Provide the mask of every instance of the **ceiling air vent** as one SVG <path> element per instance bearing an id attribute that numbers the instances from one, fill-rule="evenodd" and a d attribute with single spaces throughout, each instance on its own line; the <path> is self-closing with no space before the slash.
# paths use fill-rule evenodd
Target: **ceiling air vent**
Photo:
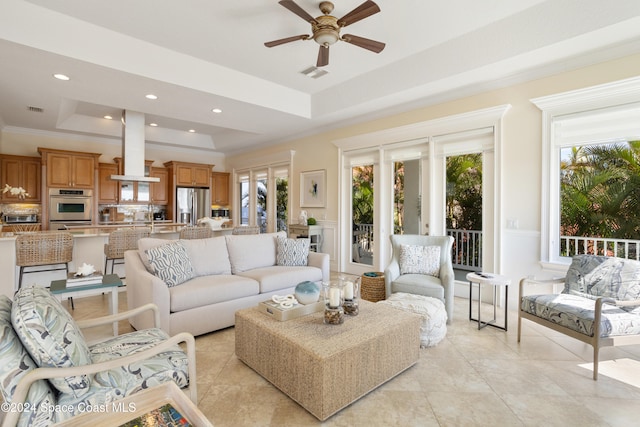
<path id="1" fill-rule="evenodd" d="M 44 111 L 44 109 L 39 107 L 29 106 L 27 108 L 28 111 L 38 113 L 43 113 Z"/>
<path id="2" fill-rule="evenodd" d="M 325 75 L 329 73 L 328 72 L 324 70 L 322 70 L 314 66 L 312 66 L 300 72 L 302 74 L 308 77 L 316 79 Z"/>

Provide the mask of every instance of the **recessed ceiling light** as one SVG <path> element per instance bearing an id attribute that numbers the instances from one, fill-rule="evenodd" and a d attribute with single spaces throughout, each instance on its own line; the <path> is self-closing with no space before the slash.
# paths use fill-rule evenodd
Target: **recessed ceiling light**
<path id="1" fill-rule="evenodd" d="M 197 132 L 193 129 L 189 129 L 188 132 L 193 133 Z"/>
<path id="2" fill-rule="evenodd" d="M 154 100 L 158 99 L 158 97 L 156 95 L 152 94 L 148 94 L 145 96 L 147 99 Z"/>
<path id="3" fill-rule="evenodd" d="M 156 123 L 150 123 L 149 126 L 156 127 L 159 125 Z"/>
<path id="4" fill-rule="evenodd" d="M 66 81 L 70 80 L 70 78 L 66 75 L 58 73 L 57 73 L 53 75 L 56 79 Z"/>
<path id="5" fill-rule="evenodd" d="M 217 114 L 222 113 L 222 109 L 218 108 L 214 108 L 213 107 L 212 112 Z"/>
<path id="6" fill-rule="evenodd" d="M 113 119 L 113 117 L 109 115 L 105 115 L 104 117 L 103 115 L 104 119 L 111 120 Z"/>

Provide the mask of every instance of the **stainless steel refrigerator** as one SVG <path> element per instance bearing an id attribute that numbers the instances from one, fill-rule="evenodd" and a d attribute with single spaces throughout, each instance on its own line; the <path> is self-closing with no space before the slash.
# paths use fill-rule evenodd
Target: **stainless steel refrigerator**
<path id="1" fill-rule="evenodd" d="M 193 225 L 196 225 L 198 219 L 205 217 L 209 217 L 211 213 L 210 190 L 205 188 L 194 188 L 178 187 L 176 197 L 176 218 L 177 222 L 185 223 Z"/>

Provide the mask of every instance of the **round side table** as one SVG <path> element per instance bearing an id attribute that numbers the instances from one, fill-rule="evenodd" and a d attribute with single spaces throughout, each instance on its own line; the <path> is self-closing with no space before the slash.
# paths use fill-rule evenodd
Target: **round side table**
<path id="1" fill-rule="evenodd" d="M 508 277 L 491 273 L 468 273 L 466 277 L 469 282 L 469 320 L 478 322 L 478 331 L 486 326 L 490 326 L 507 331 L 508 303 L 508 288 L 511 282 Z M 493 286 L 493 319 L 488 321 L 481 321 L 481 293 L 483 285 Z M 498 302 L 497 293 L 498 288 L 503 286 L 505 289 L 504 324 L 505 325 L 501 326 L 496 324 L 497 305 Z M 472 316 L 472 309 L 473 301 L 472 296 L 474 283 L 478 284 L 478 316 L 476 320 Z"/>

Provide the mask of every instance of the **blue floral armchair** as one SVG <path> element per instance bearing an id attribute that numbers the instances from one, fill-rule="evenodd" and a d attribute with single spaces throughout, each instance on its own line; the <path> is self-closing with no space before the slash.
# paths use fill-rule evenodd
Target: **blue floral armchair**
<path id="1" fill-rule="evenodd" d="M 170 337 L 157 327 L 121 335 L 93 345 L 86 344 L 81 329 L 119 321 L 148 310 L 154 311 L 157 325 L 159 321 L 158 309 L 151 304 L 123 313 L 76 323 L 56 298 L 45 288 L 34 286 L 21 288 L 12 300 L 0 294 L 0 392 L 5 403 L 9 403 L 10 410 L 5 413 L 2 426 L 47 426 L 79 414 L 84 408 L 107 405 L 116 400 L 167 381 L 173 381 L 188 392 L 192 401 L 197 403 L 195 356 L 195 340 L 191 334 L 183 333 Z M 186 352 L 181 349 L 178 343 L 186 343 Z M 62 407 L 65 411 L 53 410 Z"/>

